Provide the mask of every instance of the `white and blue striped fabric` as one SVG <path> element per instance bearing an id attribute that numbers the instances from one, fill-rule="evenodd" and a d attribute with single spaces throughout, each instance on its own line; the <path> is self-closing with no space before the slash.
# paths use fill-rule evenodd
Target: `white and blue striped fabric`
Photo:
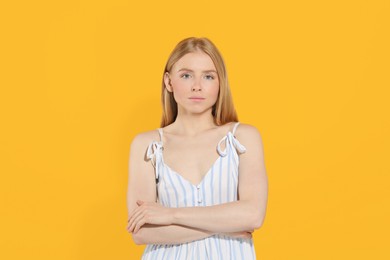
<path id="1" fill-rule="evenodd" d="M 158 202 L 167 207 L 186 207 L 209 206 L 235 201 L 237 201 L 239 153 L 245 152 L 246 148 L 235 138 L 234 134 L 239 123 L 237 121 L 233 128 L 233 132 L 229 131 L 219 142 L 217 146 L 217 150 L 220 155 L 198 185 L 194 185 L 164 163 L 162 151 L 163 147 L 162 139 L 163 133 L 161 128 L 158 129 L 160 136 L 160 141 L 152 141 L 148 147 L 147 155 L 155 168 L 157 183 L 157 192 Z M 252 239 L 235 238 L 224 235 L 215 235 L 210 237 L 190 242 L 173 245 L 148 244 L 145 249 L 142 258 L 144 260 L 159 260 L 167 259 L 171 260 L 196 259 L 204 260 L 208 259 L 217 260 L 225 260 L 229 259 L 236 260 L 247 260 L 256 259 L 255 251 Z M 224 150 L 220 149 L 223 142 L 227 143 Z"/>

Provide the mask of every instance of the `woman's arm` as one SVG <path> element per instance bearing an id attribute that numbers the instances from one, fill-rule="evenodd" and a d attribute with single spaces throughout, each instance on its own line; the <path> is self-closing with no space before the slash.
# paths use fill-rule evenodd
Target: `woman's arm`
<path id="1" fill-rule="evenodd" d="M 213 235 L 213 233 L 192 228 L 176 225 L 166 225 L 162 226 L 158 225 L 145 224 L 135 235 L 133 232 L 133 240 L 136 244 L 140 245 L 145 244 L 179 244 L 189 242 L 196 240 L 202 239 L 207 237 Z"/>
<path id="2" fill-rule="evenodd" d="M 131 143 L 129 161 L 129 175 L 127 195 L 127 201 L 128 217 L 130 218 L 131 214 L 137 207 L 136 200 L 142 200 L 156 202 L 156 183 L 154 169 L 150 161 L 146 160 L 145 152 L 149 142 L 159 137 L 156 133 L 150 132 L 140 134 L 135 137 Z M 174 225 L 169 226 L 145 225 L 136 233 L 132 233 L 132 238 L 136 244 L 173 244 L 187 242 L 194 240 L 205 238 L 214 234 L 213 232 L 203 231 L 199 229 Z"/>
<path id="3" fill-rule="evenodd" d="M 150 200 L 143 200 L 147 202 L 139 202 L 139 206 L 133 211 L 129 222 L 130 230 L 136 233 L 140 227 L 147 223 L 151 224 L 166 225 L 176 224 L 208 231 L 213 233 L 238 232 L 253 230 L 261 227 L 264 221 L 266 211 L 268 191 L 268 180 L 264 163 L 263 146 L 261 135 L 255 127 L 243 124 L 237 130 L 236 135 L 237 139 L 246 147 L 246 152 L 240 155 L 239 174 L 239 200 L 237 201 L 213 206 L 201 207 L 173 208 L 166 208 L 159 205 Z"/>

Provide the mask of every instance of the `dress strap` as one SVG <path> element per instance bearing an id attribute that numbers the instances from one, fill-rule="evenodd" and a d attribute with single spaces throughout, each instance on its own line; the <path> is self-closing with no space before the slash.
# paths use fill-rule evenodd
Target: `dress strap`
<path id="1" fill-rule="evenodd" d="M 240 122 L 236 122 L 233 129 L 233 135 L 234 135 L 237 128 Z"/>
<path id="2" fill-rule="evenodd" d="M 217 150 L 220 155 L 222 156 L 226 156 L 228 153 L 228 149 L 233 148 L 235 148 L 239 153 L 243 153 L 246 152 L 246 148 L 238 141 L 234 135 L 234 134 L 239 123 L 240 122 L 237 122 L 234 127 L 233 132 L 229 131 L 227 135 L 222 138 L 219 142 L 217 146 Z M 225 143 L 225 150 L 223 151 L 222 152 L 221 145 L 224 141 Z M 229 145 L 230 143 L 230 147 Z"/>
<path id="3" fill-rule="evenodd" d="M 163 132 L 162 128 L 158 128 L 158 130 L 160 138 L 160 142 L 162 143 L 163 137 Z"/>

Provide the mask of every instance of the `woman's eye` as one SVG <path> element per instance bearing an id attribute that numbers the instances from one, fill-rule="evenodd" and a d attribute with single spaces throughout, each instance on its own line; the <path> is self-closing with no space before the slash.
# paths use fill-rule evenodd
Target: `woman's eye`
<path id="1" fill-rule="evenodd" d="M 182 74 L 181 77 L 184 78 L 188 78 L 190 75 L 186 73 L 187 74 Z"/>
<path id="2" fill-rule="evenodd" d="M 211 75 L 206 75 L 207 80 L 208 79 L 212 79 L 211 80 L 215 78 Z"/>

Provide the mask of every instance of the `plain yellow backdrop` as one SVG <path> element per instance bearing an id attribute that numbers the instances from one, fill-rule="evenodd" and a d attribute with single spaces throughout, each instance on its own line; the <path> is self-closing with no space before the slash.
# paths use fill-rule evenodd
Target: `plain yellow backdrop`
<path id="1" fill-rule="evenodd" d="M 130 142 L 137 133 L 159 127 L 161 113 L 160 92 L 163 68 L 171 51 L 179 41 L 189 36 L 208 37 L 218 46 L 226 62 L 235 105 L 241 122 L 256 125 L 263 137 L 266 167 L 269 178 L 269 197 L 266 219 L 263 226 L 253 234 L 258 260 L 300 259 L 390 259 L 388 247 L 390 208 L 390 135 L 389 105 L 390 39 L 390 2 L 385 0 L 311 1 L 130 1 L 119 0 L 95 1 L 63 1 L 3 1 L 0 5 L 0 121 L 0 174 L 0 259 L 60 260 L 139 259 L 144 247 L 135 245 L 126 230 L 127 217 L 126 200 L 128 156 Z"/>

